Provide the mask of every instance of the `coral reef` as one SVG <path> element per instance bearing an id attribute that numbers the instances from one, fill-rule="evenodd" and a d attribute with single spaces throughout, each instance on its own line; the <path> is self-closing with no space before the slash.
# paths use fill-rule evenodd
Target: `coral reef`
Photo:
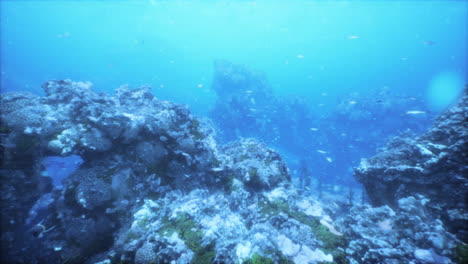
<path id="1" fill-rule="evenodd" d="M 247 138 L 221 145 L 216 142 L 214 131 L 209 121 L 193 117 L 187 107 L 157 99 L 147 87 L 132 89 L 126 86 L 120 87 L 111 95 L 94 93 L 90 83 L 63 81 L 47 81 L 43 86 L 47 96 L 38 97 L 22 93 L 0 94 L 2 164 L 1 175 L 1 263 L 13 263 L 274 263 L 449 263 L 466 260 L 466 246 L 453 233 L 463 238 L 464 228 L 460 226 L 465 216 L 462 184 L 466 184 L 465 167 L 466 132 L 463 123 L 466 118 L 466 96 L 460 105 L 441 117 L 433 129 L 419 138 L 391 142 L 392 149 L 362 163 L 355 173 L 369 191 L 370 200 L 379 208 L 328 201 L 323 203 L 293 187 L 290 172 L 279 154 L 256 140 Z M 249 73 L 228 64 L 220 64 L 230 76 L 215 82 L 233 86 L 232 94 Z M 68 172 L 57 178 L 44 172 L 50 161 L 59 170 L 61 160 L 71 158 L 75 161 Z M 268 89 L 262 89 L 264 97 L 269 97 Z M 443 199 L 459 199 L 457 204 Z M 441 190 L 450 193 L 442 197 Z M 256 85 L 263 87 L 264 83 L 259 81 Z"/>
<path id="2" fill-rule="evenodd" d="M 446 256 L 452 256 L 454 250 L 459 242 L 452 234 L 445 230 L 441 220 L 434 220 L 427 210 L 428 200 L 423 197 L 416 198 L 411 196 L 398 200 L 398 207 L 394 210 L 387 206 L 373 208 L 369 206 L 356 206 L 351 209 L 348 215 L 341 219 L 337 223 L 351 240 L 346 251 L 351 263 L 454 263 Z"/>
<path id="3" fill-rule="evenodd" d="M 373 205 L 377 206 L 384 205 L 396 207 L 401 198 L 418 194 L 425 196 L 429 200 L 426 206 L 431 214 L 443 221 L 450 232 L 454 233 L 466 243 L 468 239 L 467 227 L 468 223 L 467 201 L 468 191 L 468 134 L 467 130 L 468 110 L 468 88 L 458 104 L 439 116 L 430 130 L 418 137 L 397 137 L 393 139 L 373 157 L 369 159 L 363 159 L 355 171 L 356 178 L 363 184 Z"/>
<path id="4" fill-rule="evenodd" d="M 2 209 L 2 235 L 2 262 L 41 263 L 175 263 L 304 263 L 329 262 L 343 263 L 345 238 L 328 230 L 334 223 L 316 200 L 300 196 L 291 184 L 289 172 L 279 154 L 253 139 L 245 139 L 218 147 L 210 123 L 192 116 L 186 107 L 156 99 L 147 88 L 131 89 L 125 86 L 119 88 L 113 95 L 99 94 L 92 91 L 90 83 L 63 81 L 47 81 L 43 86 L 47 96 L 37 97 L 19 93 L 1 94 L 2 154 Z M 62 187 L 44 172 L 44 165 L 74 155 L 81 157 L 70 174 L 60 179 Z"/>

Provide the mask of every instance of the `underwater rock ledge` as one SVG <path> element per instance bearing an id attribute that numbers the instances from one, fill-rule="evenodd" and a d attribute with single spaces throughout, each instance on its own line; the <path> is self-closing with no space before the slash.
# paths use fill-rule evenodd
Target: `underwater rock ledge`
<path id="1" fill-rule="evenodd" d="M 436 120 L 432 128 L 419 137 L 395 137 L 371 159 L 363 159 L 360 164 L 355 170 L 355 176 L 365 187 L 371 202 L 374 206 L 387 205 L 397 207 L 399 199 L 413 195 L 422 195 L 427 199 L 426 206 L 430 213 L 444 222 L 446 228 L 464 242 L 468 244 L 468 213 L 467 209 L 468 187 L 468 86 L 459 102 L 459 103 L 441 114 Z"/>
<path id="2" fill-rule="evenodd" d="M 252 139 L 245 139 L 218 147 L 210 123 L 194 118 L 186 107 L 155 98 L 147 88 L 133 89 L 124 86 L 117 89 L 113 95 L 99 94 L 92 91 L 90 83 L 63 80 L 46 82 L 43 86 L 46 96 L 40 97 L 25 93 L 9 93 L 1 95 L 2 166 L 1 170 L 2 250 L 2 262 L 33 263 L 257 263 L 299 263 L 332 262 L 343 263 L 345 238 L 332 228 L 332 220 L 315 200 L 300 196 L 291 184 L 288 170 L 278 153 Z M 63 180 L 63 186 L 55 186 L 51 175 L 47 175 L 41 165 L 45 157 L 69 157 L 73 155 L 81 156 L 83 162 L 74 172 Z"/>
<path id="3" fill-rule="evenodd" d="M 47 96 L 41 97 L 26 93 L 0 94 L 1 176 L 1 263 L 243 263 L 447 263 L 460 262 L 467 249 L 457 238 L 446 230 L 443 222 L 426 213 L 429 202 L 418 192 L 407 192 L 405 197 L 393 200 L 392 207 L 384 206 L 373 208 L 368 205 L 356 205 L 345 210 L 333 202 L 324 204 L 292 187 L 289 171 L 278 153 L 254 139 L 244 139 L 219 146 L 214 138 L 214 130 L 209 121 L 193 117 L 186 107 L 158 99 L 147 88 L 131 89 L 124 85 L 110 95 L 92 92 L 91 83 L 63 81 L 47 81 L 43 86 Z M 58 186 L 55 174 L 47 174 L 43 167 L 43 160 L 54 161 L 75 156 L 82 158 Z M 385 190 L 385 181 L 380 178 L 379 192 Z M 386 204 L 379 201 L 370 193 L 374 205 Z M 466 118 L 466 108 L 455 111 Z M 450 129 L 453 125 L 449 123 L 439 129 Z"/>

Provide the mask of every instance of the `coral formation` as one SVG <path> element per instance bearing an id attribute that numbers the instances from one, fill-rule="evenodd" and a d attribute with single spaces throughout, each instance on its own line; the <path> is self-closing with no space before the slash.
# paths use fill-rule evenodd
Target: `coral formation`
<path id="1" fill-rule="evenodd" d="M 468 234 L 466 228 L 468 224 L 468 216 L 466 200 L 468 193 L 468 139 L 467 127 L 468 113 L 468 88 L 458 104 L 439 116 L 430 130 L 419 137 L 397 137 L 392 140 L 376 155 L 369 159 L 363 159 L 355 171 L 356 178 L 363 184 L 366 189 L 372 204 L 376 206 L 385 205 L 396 207 L 401 198 L 418 194 L 425 196 L 428 200 L 426 207 L 435 217 L 441 219 L 446 225 L 449 231 L 456 234 L 463 242 L 468 242 Z"/>
<path id="2" fill-rule="evenodd" d="M 341 219 L 337 223 L 345 234 L 352 239 L 346 250 L 351 263 L 452 263 L 448 256 L 452 256 L 454 250 L 459 242 L 453 235 L 444 229 L 443 223 L 439 220 L 434 220 L 427 210 L 428 200 L 422 197 L 410 197 L 399 199 L 397 208 L 394 210 L 387 206 L 373 208 L 366 205 L 353 207 L 347 216 Z"/>
<path id="3" fill-rule="evenodd" d="M 5 94 L 1 96 L 2 118 L 5 133 L 1 144 L 13 146 L 6 149 L 4 162 L 1 176 L 8 184 L 2 185 L 2 203 L 9 206 L 2 207 L 2 215 L 11 213 L 10 219 L 2 219 L 2 242 L 12 246 L 2 248 L 2 259 L 20 262 L 112 263 L 168 263 L 172 261 L 179 263 L 251 263 L 272 262 L 295 263 L 335 261 L 336 252 L 334 239 L 324 224 L 332 225 L 331 218 L 322 211 L 310 215 L 310 205 L 320 206 L 314 199 L 300 197 L 291 184 L 289 172 L 281 158 L 275 151 L 252 139 L 245 139 L 219 147 L 214 138 L 214 133 L 208 122 L 191 116 L 187 107 L 156 99 L 147 88 L 131 89 L 125 86 L 118 88 L 113 96 L 92 92 L 91 83 L 64 81 L 47 81 L 43 86 L 46 97 L 35 97 L 22 94 Z M 63 156 L 78 155 L 83 161 L 72 174 L 62 179 L 63 188 L 55 187 L 48 175 L 40 175 L 43 158 L 57 155 Z M 30 235 L 28 228 L 37 223 L 51 228 L 33 243 L 22 237 Z M 18 182 L 21 177 L 12 175 L 26 175 L 29 180 Z M 27 194 L 20 198 L 15 188 Z M 298 200 L 302 201 L 301 206 L 295 205 Z"/>
<path id="4" fill-rule="evenodd" d="M 451 231 L 463 239 L 465 230 L 461 226 L 466 216 L 464 200 L 466 179 L 466 133 L 463 122 L 466 118 L 466 96 L 460 105 L 441 117 L 433 129 L 419 138 L 390 142 L 388 151 L 362 162 L 356 173 L 368 190 L 371 202 L 382 207 L 372 208 L 367 205 L 346 205 L 344 210 L 334 201 L 325 204 L 293 187 L 289 171 L 282 158 L 276 151 L 253 139 L 243 139 L 223 145 L 217 143 L 210 122 L 193 117 L 186 107 L 157 99 L 147 87 L 132 89 L 124 85 L 111 95 L 94 93 L 90 84 L 66 80 L 45 82 L 46 97 L 37 97 L 19 93 L 2 94 L 0 98 L 2 132 L 1 207 L 2 246 L 1 261 L 5 263 L 305 263 L 444 263 L 466 259 L 466 246 Z M 43 161 L 73 155 L 82 158 L 70 174 L 61 178 L 61 189 L 44 173 Z M 239 83 L 245 83 L 252 76 L 240 68 L 222 62 L 219 67 L 228 74 L 214 82 L 231 88 L 225 93 L 235 93 Z M 261 78 L 256 83 L 264 97 L 271 96 Z M 459 199 L 457 204 L 443 199 Z M 449 193 L 442 197 L 441 190 Z"/>

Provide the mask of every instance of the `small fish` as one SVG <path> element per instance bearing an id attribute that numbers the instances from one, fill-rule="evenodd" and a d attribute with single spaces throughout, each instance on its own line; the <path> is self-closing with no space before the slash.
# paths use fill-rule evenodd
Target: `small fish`
<path id="1" fill-rule="evenodd" d="M 249 94 L 253 92 L 254 91 L 248 90 L 247 90 L 244 92 Z"/>
<path id="2" fill-rule="evenodd" d="M 299 59 L 303 59 L 305 56 L 301 54 L 299 54 L 295 56 Z"/>
<path id="3" fill-rule="evenodd" d="M 354 35 L 350 36 L 348 36 L 347 39 L 356 39 L 360 38 L 360 36 Z"/>
<path id="4" fill-rule="evenodd" d="M 197 86 L 198 88 L 202 88 L 203 86 L 203 84 L 198 84 Z"/>
<path id="5" fill-rule="evenodd" d="M 225 170 L 223 168 L 219 167 L 217 168 L 212 168 L 211 170 L 214 172 L 219 172 Z"/>
<path id="6" fill-rule="evenodd" d="M 353 100 L 348 103 L 350 104 L 353 105 L 351 104 L 356 104 L 357 102 Z"/>
<path id="7" fill-rule="evenodd" d="M 332 158 L 328 157 L 327 156 L 326 160 L 331 163 L 332 162 L 333 162 Z"/>
<path id="8" fill-rule="evenodd" d="M 406 114 L 413 115 L 421 114 L 425 114 L 426 112 L 424 111 L 415 110 L 411 111 L 407 111 Z"/>
<path id="9" fill-rule="evenodd" d="M 430 40 L 425 40 L 427 41 L 422 41 L 422 44 L 427 46 L 431 46 L 437 44 L 435 42 Z"/>
<path id="10" fill-rule="evenodd" d="M 323 154 L 327 154 L 327 152 L 322 150 L 317 150 L 317 152 Z"/>
<path id="11" fill-rule="evenodd" d="M 310 128 L 311 131 L 318 131 L 320 129 L 316 128 Z"/>

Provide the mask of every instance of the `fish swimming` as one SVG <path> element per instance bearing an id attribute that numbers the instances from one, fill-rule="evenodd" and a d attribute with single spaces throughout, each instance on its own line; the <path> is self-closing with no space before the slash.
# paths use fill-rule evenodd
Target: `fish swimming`
<path id="1" fill-rule="evenodd" d="M 427 40 L 426 41 L 422 41 L 422 44 L 427 46 L 431 46 L 437 44 L 433 41 Z"/>
<path id="2" fill-rule="evenodd" d="M 412 111 L 407 111 L 406 114 L 410 115 L 425 114 L 427 113 L 424 111 L 414 110 Z"/>

